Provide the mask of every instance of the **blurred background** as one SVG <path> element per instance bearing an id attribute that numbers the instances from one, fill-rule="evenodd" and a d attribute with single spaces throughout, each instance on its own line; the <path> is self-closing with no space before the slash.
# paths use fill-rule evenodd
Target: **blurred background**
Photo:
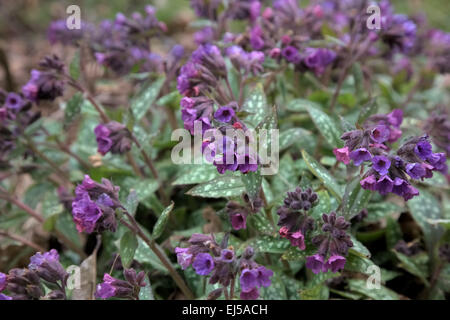
<path id="1" fill-rule="evenodd" d="M 66 47 L 62 53 L 62 49 L 50 46 L 46 37 L 46 32 L 51 21 L 67 17 L 66 8 L 73 3 L 81 7 L 81 20 L 97 23 L 104 19 L 113 19 L 118 12 L 122 12 L 127 15 L 135 11 L 143 11 L 145 5 L 151 4 L 157 8 L 157 18 L 168 25 L 168 35 L 177 42 L 189 47 L 194 45 L 191 36 L 195 29 L 194 24 L 195 16 L 189 5 L 189 0 L 158 0 L 154 1 L 136 0 L 0 0 L 0 86 L 10 91 L 21 87 L 28 79 L 30 70 L 44 55 L 57 50 L 57 54 L 72 55 Z M 450 0 L 393 0 L 392 2 L 399 13 L 416 14 L 424 14 L 431 26 L 450 32 L 450 23 L 448 23 L 448 13 L 450 9 Z M 309 1 L 300 1 L 301 6 L 306 6 Z M 158 44 L 153 50 L 158 51 Z"/>

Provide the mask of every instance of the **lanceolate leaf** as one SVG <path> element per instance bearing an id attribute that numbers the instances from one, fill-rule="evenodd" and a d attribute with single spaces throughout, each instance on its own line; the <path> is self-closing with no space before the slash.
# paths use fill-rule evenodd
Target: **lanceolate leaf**
<path id="1" fill-rule="evenodd" d="M 162 76 L 151 83 L 147 87 L 146 85 L 142 91 L 132 100 L 131 105 L 131 109 L 133 113 L 135 119 L 139 120 L 144 117 L 147 112 L 151 107 L 155 101 L 163 84 L 165 79 Z"/>
<path id="2" fill-rule="evenodd" d="M 171 211 L 172 211 L 174 206 L 174 202 L 170 202 L 172 203 L 162 212 L 157 221 L 153 229 L 152 237 L 155 239 L 159 238 L 163 232 L 166 225 L 169 220 L 169 216 Z"/>
<path id="3" fill-rule="evenodd" d="M 343 141 L 340 139 L 341 133 L 339 129 L 333 119 L 331 118 L 325 113 L 319 109 L 309 106 L 308 105 L 307 110 L 312 120 L 322 135 L 331 147 L 335 148 L 343 146 Z"/>
<path id="4" fill-rule="evenodd" d="M 247 174 L 243 174 L 241 178 L 243 183 L 245 187 L 246 192 L 250 198 L 251 200 L 255 200 L 259 195 L 261 189 L 262 181 L 262 177 L 260 173 L 260 172 L 259 168 L 256 172 L 248 172 Z"/>
<path id="5" fill-rule="evenodd" d="M 315 102 L 305 99 L 296 99 L 292 100 L 288 103 L 286 108 L 290 111 L 297 112 L 307 112 L 308 107 L 314 107 L 312 108 L 320 109 L 320 105 Z"/>
<path id="6" fill-rule="evenodd" d="M 424 234 L 425 242 L 427 246 L 428 250 L 432 250 L 434 246 L 440 238 L 442 234 L 443 230 L 442 226 L 428 223 L 429 219 L 438 219 L 442 218 L 442 214 L 440 204 L 438 200 L 429 192 L 423 189 L 419 189 L 420 195 L 413 198 L 407 202 L 409 208 L 411 213 L 415 220 L 421 228 Z"/>
<path id="7" fill-rule="evenodd" d="M 381 285 L 380 284 L 380 288 L 371 288 L 367 286 L 366 280 L 356 279 L 350 279 L 348 282 L 348 286 L 350 291 L 354 291 L 362 294 L 372 299 L 379 300 L 397 300 L 400 298 L 397 293 Z"/>
<path id="8" fill-rule="evenodd" d="M 152 287 L 151 286 L 150 279 L 147 277 L 146 276 L 145 283 L 146 281 L 146 286 L 141 288 L 139 294 L 139 300 L 155 300 L 153 293 Z"/>
<path id="9" fill-rule="evenodd" d="M 127 231 L 122 237 L 120 241 L 120 254 L 122 263 L 125 268 L 129 268 L 133 260 L 136 250 L 138 246 L 138 242 L 136 236 L 131 231 Z"/>
<path id="10" fill-rule="evenodd" d="M 365 104 L 362 108 L 358 117 L 357 124 L 362 125 L 366 119 L 377 112 L 378 106 L 376 100 L 377 99 L 371 99 L 370 101 Z"/>
<path id="11" fill-rule="evenodd" d="M 266 97 L 262 85 L 257 85 L 243 105 L 242 110 L 247 112 L 251 114 L 245 119 L 245 122 L 250 124 L 255 128 L 259 123 L 263 121 L 269 111 L 269 106 L 268 108 Z"/>
<path id="12" fill-rule="evenodd" d="M 319 163 L 304 150 L 302 150 L 302 156 L 306 163 L 310 171 L 320 180 L 321 180 L 325 187 L 340 201 L 342 200 L 342 189 L 335 180 L 333 176 Z"/>
<path id="13" fill-rule="evenodd" d="M 221 177 L 208 182 L 204 183 L 197 186 L 189 190 L 186 194 L 193 196 L 203 197 L 208 198 L 214 198 L 229 197 L 238 196 L 242 194 L 245 190 L 245 188 L 240 177 Z"/>

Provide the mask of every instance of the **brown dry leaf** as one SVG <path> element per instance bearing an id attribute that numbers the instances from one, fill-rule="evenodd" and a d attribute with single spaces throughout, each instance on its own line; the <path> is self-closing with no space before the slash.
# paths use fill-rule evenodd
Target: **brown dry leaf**
<path id="1" fill-rule="evenodd" d="M 97 269 L 97 253 L 101 243 L 101 235 L 97 239 L 97 245 L 92 254 L 81 263 L 80 268 L 80 289 L 74 289 L 72 293 L 72 300 L 95 300 L 94 295 L 96 287 Z"/>

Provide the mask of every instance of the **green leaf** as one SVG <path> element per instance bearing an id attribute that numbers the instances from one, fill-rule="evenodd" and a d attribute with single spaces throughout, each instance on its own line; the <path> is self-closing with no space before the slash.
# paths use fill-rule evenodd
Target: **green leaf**
<path id="1" fill-rule="evenodd" d="M 208 198 L 216 198 L 227 197 L 240 196 L 245 190 L 245 188 L 240 177 L 221 177 L 205 183 L 196 186 L 188 191 L 186 194 L 193 196 L 203 197 Z"/>
<path id="2" fill-rule="evenodd" d="M 373 193 L 369 190 L 362 189 L 359 181 L 360 177 L 356 177 L 353 181 L 346 186 L 345 194 L 343 198 L 342 213 L 346 219 L 350 219 L 354 216 L 358 214 L 361 210 L 367 206 L 370 199 Z"/>
<path id="3" fill-rule="evenodd" d="M 172 211 L 174 206 L 174 202 L 172 201 L 170 205 L 162 212 L 157 221 L 153 229 L 152 235 L 153 239 L 156 239 L 160 237 L 164 230 L 169 220 L 169 216 L 171 211 Z"/>
<path id="4" fill-rule="evenodd" d="M 64 110 L 64 117 L 63 126 L 66 127 L 73 122 L 76 117 L 81 113 L 81 106 L 83 105 L 84 101 L 83 95 L 80 93 L 75 93 L 72 97 L 67 103 Z"/>
<path id="5" fill-rule="evenodd" d="M 270 235 L 274 232 L 273 228 L 270 222 L 265 215 L 264 216 L 261 212 L 253 215 L 251 215 L 247 218 L 247 222 L 255 229 L 259 231 L 260 233 Z"/>
<path id="6" fill-rule="evenodd" d="M 164 265 L 160 262 L 159 258 L 156 255 L 142 239 L 138 238 L 138 246 L 137 248 L 133 259 L 141 263 L 150 265 L 160 272 L 164 273 L 162 274 L 167 274 L 168 272 Z M 160 252 L 164 252 L 164 250 L 160 248 Z"/>
<path id="7" fill-rule="evenodd" d="M 307 130 L 300 128 L 291 128 L 281 132 L 279 136 L 279 150 L 281 151 L 289 147 L 293 144 L 303 139 L 305 135 L 311 135 L 311 132 Z"/>
<path id="8" fill-rule="evenodd" d="M 307 110 L 312 120 L 317 128 L 330 146 L 334 148 L 343 146 L 343 141 L 340 139 L 341 133 L 334 120 L 321 110 L 308 105 Z"/>
<path id="9" fill-rule="evenodd" d="M 386 223 L 387 221 L 385 234 L 386 238 L 386 242 L 387 246 L 389 249 L 394 248 L 398 241 L 402 239 L 402 232 L 399 224 L 390 216 L 388 216 L 386 221 Z"/>
<path id="10" fill-rule="evenodd" d="M 423 189 L 419 189 L 420 195 L 413 198 L 407 202 L 407 204 L 413 217 L 417 223 L 421 228 L 423 232 L 426 246 L 427 246 L 428 250 L 432 250 L 434 246 L 439 240 L 443 232 L 442 226 L 430 224 L 429 221 L 431 219 L 438 219 L 442 218 L 442 214 L 440 204 L 438 200 L 429 192 Z"/>
<path id="11" fill-rule="evenodd" d="M 150 281 L 148 277 L 145 277 L 148 279 L 145 279 L 146 285 L 140 289 L 139 296 L 139 300 L 155 300 L 153 293 L 153 292 Z"/>
<path id="12" fill-rule="evenodd" d="M 401 267 L 410 273 L 416 276 L 427 286 L 429 286 L 428 277 L 428 268 L 427 264 L 428 260 L 428 256 L 426 253 L 420 254 L 424 259 L 421 259 L 417 256 L 409 257 L 395 250 L 392 250 L 400 262 L 400 267 Z"/>
<path id="13" fill-rule="evenodd" d="M 301 150 L 302 156 L 312 174 L 313 174 L 320 180 L 321 180 L 325 187 L 337 198 L 339 202 L 342 201 L 342 189 L 335 180 L 333 176 L 319 163 L 304 150 Z"/>
<path id="14" fill-rule="evenodd" d="M 80 53 L 81 52 L 77 51 L 74 56 L 69 66 L 69 73 L 72 78 L 76 80 L 78 80 L 80 73 Z"/>
<path id="15" fill-rule="evenodd" d="M 48 192 L 45 196 L 43 201 L 42 204 L 42 211 L 44 218 L 48 218 L 61 213 L 64 211 L 64 206 L 60 202 L 58 196 L 53 192 Z"/>
<path id="16" fill-rule="evenodd" d="M 358 117 L 357 124 L 362 125 L 365 121 L 369 117 L 377 112 L 378 107 L 377 103 L 376 98 L 374 98 L 367 102 L 361 109 L 360 113 Z"/>
<path id="17" fill-rule="evenodd" d="M 399 300 L 399 295 L 395 292 L 381 285 L 380 284 L 380 288 L 368 288 L 365 280 L 357 279 L 348 279 L 348 286 L 349 290 L 355 292 L 360 293 L 372 299 L 377 300 Z"/>
<path id="18" fill-rule="evenodd" d="M 305 99 L 295 99 L 290 101 L 287 105 L 287 110 L 295 112 L 307 112 L 308 107 L 314 107 L 312 108 L 320 109 L 321 107 L 318 103 Z"/>
<path id="19" fill-rule="evenodd" d="M 302 289 L 299 292 L 299 293 L 301 300 L 327 300 L 329 295 L 329 291 L 328 287 L 323 284 L 319 284 L 308 288 Z"/>
<path id="20" fill-rule="evenodd" d="M 242 110 L 251 113 L 244 121 L 255 127 L 263 121 L 269 111 L 268 105 L 267 104 L 267 100 L 262 85 L 258 84 L 255 88 L 250 94 L 246 101 L 244 102 Z"/>
<path id="21" fill-rule="evenodd" d="M 357 272 L 369 275 L 373 275 L 370 269 L 368 268 L 375 265 L 370 259 L 364 257 L 360 254 L 357 252 L 353 250 L 349 250 L 349 254 L 348 254 L 346 263 L 344 269 L 347 271 Z"/>
<path id="22" fill-rule="evenodd" d="M 128 212 L 129 213 L 133 216 L 134 216 L 139 203 L 139 199 L 137 195 L 136 190 L 132 189 L 131 189 L 124 206 Z"/>
<path id="23" fill-rule="evenodd" d="M 246 192 L 249 196 L 251 200 L 254 200 L 259 196 L 261 188 L 262 182 L 262 177 L 260 173 L 260 172 L 259 168 L 256 172 L 248 172 L 247 174 L 243 174 L 241 177 L 243 183 L 245 187 Z"/>
<path id="24" fill-rule="evenodd" d="M 312 255 L 316 253 L 317 249 L 311 245 L 307 246 L 305 250 L 301 250 L 297 247 L 290 247 L 283 253 L 282 258 L 282 259 L 290 261 L 305 261 L 307 256 L 308 256 Z"/>
<path id="25" fill-rule="evenodd" d="M 135 255 L 136 250 L 138 246 L 138 242 L 136 237 L 135 234 L 130 231 L 127 231 L 122 237 L 120 241 L 120 255 L 122 263 L 125 268 L 129 268 L 130 267 Z"/>
<path id="26" fill-rule="evenodd" d="M 135 119 L 139 120 L 144 117 L 147 112 L 151 107 L 157 98 L 159 94 L 161 88 L 165 80 L 164 77 L 160 77 L 144 88 L 136 97 L 132 99 L 131 104 L 131 109 Z"/>
<path id="27" fill-rule="evenodd" d="M 379 203 L 372 203 L 368 204 L 367 208 L 368 212 L 368 216 L 363 220 L 366 222 L 374 222 L 391 215 L 393 214 L 401 211 L 401 207 L 389 202 L 383 202 Z"/>
<path id="28" fill-rule="evenodd" d="M 318 203 L 311 211 L 310 216 L 316 220 L 320 220 L 322 216 L 322 214 L 326 213 L 326 214 L 330 213 L 331 209 L 331 202 L 330 197 L 327 191 L 325 190 L 320 190 L 316 192 L 318 196 Z"/>
<path id="29" fill-rule="evenodd" d="M 350 236 L 353 243 L 353 247 L 349 249 L 351 251 L 357 255 L 358 255 L 364 258 L 370 258 L 371 256 L 371 254 L 369 250 L 359 241 L 352 235 Z"/>
<path id="30" fill-rule="evenodd" d="M 158 182 L 153 179 L 146 179 L 131 177 L 127 177 L 120 183 L 121 187 L 121 190 L 130 190 L 132 189 L 136 191 L 136 195 L 140 202 L 144 202 L 148 198 L 158 189 Z"/>
<path id="31" fill-rule="evenodd" d="M 280 238 L 275 238 L 271 236 L 265 235 L 262 236 L 257 238 L 251 241 L 249 245 L 253 246 L 254 249 L 260 252 L 277 253 L 281 253 L 285 252 L 288 247 L 290 246 L 290 242 L 286 239 Z"/>
<path id="32" fill-rule="evenodd" d="M 215 166 L 211 164 L 206 164 L 200 165 L 187 165 L 187 169 L 182 171 L 184 172 L 171 184 L 174 185 L 184 185 L 201 183 L 210 181 L 214 179 L 222 176 L 217 170 Z"/>

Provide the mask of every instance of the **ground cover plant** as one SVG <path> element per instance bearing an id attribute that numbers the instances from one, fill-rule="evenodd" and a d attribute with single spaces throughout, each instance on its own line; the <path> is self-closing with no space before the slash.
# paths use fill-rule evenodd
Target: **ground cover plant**
<path id="1" fill-rule="evenodd" d="M 27 66 L 27 78 L 15 77 L 8 46 L 1 46 L 2 86 L 0 98 L 0 300 L 183 299 L 259 300 L 362 299 L 387 300 L 422 299 L 442 300 L 448 298 L 450 290 L 450 202 L 448 165 L 450 152 L 450 33 L 433 26 L 426 14 L 400 14 L 389 1 L 215 0 L 191 0 L 176 19 L 150 5 L 125 13 L 116 12 L 109 18 L 101 16 L 101 10 L 90 20 L 81 5 L 66 10 L 46 26 L 45 44 Z M 8 4 L 4 14 L 14 11 L 14 4 Z"/>

